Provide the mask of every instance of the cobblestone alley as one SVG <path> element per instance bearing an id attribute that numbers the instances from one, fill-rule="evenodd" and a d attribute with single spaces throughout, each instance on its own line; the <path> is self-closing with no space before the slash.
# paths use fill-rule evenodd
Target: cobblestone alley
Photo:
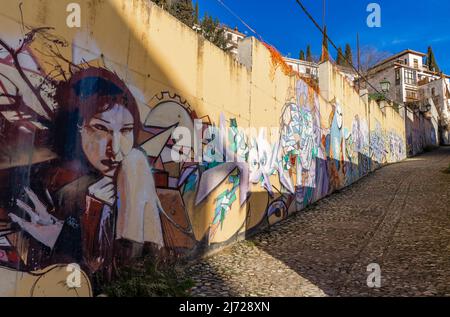
<path id="1" fill-rule="evenodd" d="M 434 296 L 450 296 L 450 175 L 443 172 L 450 165 L 450 147 L 446 147 L 379 170 L 353 185 L 319 202 L 311 208 L 300 212 L 283 222 L 272 227 L 270 231 L 261 233 L 247 241 L 239 243 L 190 267 L 188 272 L 197 284 L 192 290 L 192 296 Z M 367 283 L 367 266 L 371 263 L 378 263 L 381 269 L 381 288 L 368 288 Z"/>

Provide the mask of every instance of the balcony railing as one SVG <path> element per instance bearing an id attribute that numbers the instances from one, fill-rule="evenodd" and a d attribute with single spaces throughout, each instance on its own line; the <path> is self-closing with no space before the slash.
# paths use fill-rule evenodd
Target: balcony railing
<path id="1" fill-rule="evenodd" d="M 419 98 L 415 97 L 406 97 L 406 102 L 409 103 L 414 103 L 419 101 Z"/>

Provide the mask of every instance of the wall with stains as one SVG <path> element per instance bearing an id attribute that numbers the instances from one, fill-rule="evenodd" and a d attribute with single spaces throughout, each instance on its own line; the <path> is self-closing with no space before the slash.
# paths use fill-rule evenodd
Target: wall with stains
<path id="1" fill-rule="evenodd" d="M 239 61 L 219 49 L 157 7 L 144 0 L 81 1 L 82 28 L 68 28 L 66 6 L 70 1 L 30 0 L 2 2 L 0 21 L 0 114 L 1 119 L 0 198 L 0 294 L 24 296 L 56 295 L 89 296 L 98 294 L 103 286 L 116 276 L 117 268 L 145 252 L 157 257 L 179 257 L 196 258 L 260 231 L 355 181 L 384 164 L 403 160 L 406 156 L 404 120 L 392 109 L 364 101 L 329 63 L 320 65 L 321 87 L 313 87 L 294 74 L 288 74 L 267 47 L 252 37 L 242 41 Z"/>
<path id="2" fill-rule="evenodd" d="M 408 111 L 406 118 L 406 128 L 407 152 L 408 156 L 414 156 L 422 153 L 425 151 L 429 151 L 439 146 L 440 138 L 439 116 L 436 108 L 433 104 L 430 112 L 426 113 Z"/>

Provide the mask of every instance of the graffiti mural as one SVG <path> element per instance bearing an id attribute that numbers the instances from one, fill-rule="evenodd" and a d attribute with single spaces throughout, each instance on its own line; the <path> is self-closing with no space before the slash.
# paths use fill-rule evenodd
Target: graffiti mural
<path id="1" fill-rule="evenodd" d="M 345 167 L 346 173 L 345 184 L 347 185 L 353 183 L 362 176 L 367 174 L 370 169 L 369 162 L 369 136 L 368 127 L 365 119 L 360 119 L 358 115 L 356 115 L 353 121 L 351 130 L 344 128 L 345 145 L 346 161 L 345 159 L 346 169 Z"/>
<path id="2" fill-rule="evenodd" d="M 337 103 L 332 104 L 332 109 L 329 118 L 329 124 L 324 134 L 326 150 L 328 161 L 329 178 L 330 186 L 332 191 L 342 188 L 345 177 L 345 143 L 343 121 L 343 111 L 340 104 L 336 102 Z"/>
<path id="3" fill-rule="evenodd" d="M 84 53 L 75 45 L 56 35 L 52 28 L 28 29 L 23 38 L 6 41 L 0 38 L 0 202 L 0 295 L 17 294 L 17 288 L 26 296 L 36 296 L 44 285 L 55 285 L 48 293 L 74 295 L 74 288 L 66 285 L 66 267 L 76 264 L 80 271 L 84 287 L 75 293 L 88 296 L 97 295 L 102 285 L 117 277 L 119 268 L 145 252 L 155 257 L 195 257 L 250 233 L 272 225 L 367 174 L 377 164 L 401 160 L 406 156 L 403 138 L 394 131 L 385 132 L 380 123 L 370 132 L 366 118 L 351 113 L 348 106 L 336 100 L 331 104 L 324 102 L 314 88 L 297 77 L 289 84 L 285 100 L 273 119 L 274 127 L 260 128 L 253 134 L 240 125 L 245 121 L 234 115 L 211 115 L 198 105 L 198 99 L 171 92 L 169 88 L 155 89 L 148 98 L 119 66 L 106 62 L 94 43 L 88 53 Z M 345 126 L 346 118 L 353 120 L 351 126 Z M 62 53 L 72 51 L 70 57 Z"/>
<path id="4" fill-rule="evenodd" d="M 68 263 L 81 263 L 84 270 L 109 281 L 114 273 L 114 267 L 129 258 L 131 250 L 130 244 L 119 242 L 148 243 L 160 248 L 164 246 L 160 216 L 162 209 L 153 180 L 148 159 L 140 147 L 139 140 L 142 128 L 136 101 L 124 83 L 111 70 L 89 67 L 73 74 L 67 81 L 55 83 L 56 89 L 54 96 L 58 106 L 47 125 L 48 133 L 45 137 L 49 152 L 55 153 L 55 157 L 49 160 L 43 159 L 32 166 L 29 181 L 25 181 L 22 188 L 4 197 L 2 207 L 4 220 L 9 218 L 11 222 L 6 225 L 8 230 L 1 235 L 8 241 L 26 241 L 27 250 L 20 250 L 11 242 L 10 258 L 2 263 L 26 271 L 36 271 L 53 264 Z M 20 163 L 10 160 L 15 169 L 5 171 L 10 178 L 22 173 Z M 21 239 L 13 238 L 19 234 Z"/>
<path id="5" fill-rule="evenodd" d="M 389 162 L 397 162 L 406 159 L 407 156 L 406 153 L 405 145 L 402 137 L 399 136 L 396 132 L 392 131 L 389 134 L 389 152 L 390 156 L 389 158 Z"/>
<path id="6" fill-rule="evenodd" d="M 323 190 L 320 184 L 316 184 L 316 174 L 318 158 L 323 157 L 323 151 L 321 144 L 320 108 L 317 96 L 308 85 L 301 81 L 298 81 L 295 88 L 295 94 L 294 98 L 295 102 L 287 103 L 282 114 L 280 151 L 283 168 L 279 171 L 287 171 L 291 176 L 295 175 L 295 179 L 292 180 L 288 177 L 282 176 L 281 183 L 289 189 L 290 193 L 295 194 L 294 204 L 289 207 L 290 210 L 300 210 L 312 202 L 315 198 L 314 193 Z"/>
<path id="7" fill-rule="evenodd" d="M 428 149 L 437 147 L 439 145 L 438 134 L 439 129 L 435 123 L 434 125 L 432 118 L 428 117 L 421 113 L 415 112 L 414 113 L 410 110 L 408 111 L 412 112 L 407 114 L 406 121 L 407 151 L 408 156 L 414 156 L 423 152 Z"/>

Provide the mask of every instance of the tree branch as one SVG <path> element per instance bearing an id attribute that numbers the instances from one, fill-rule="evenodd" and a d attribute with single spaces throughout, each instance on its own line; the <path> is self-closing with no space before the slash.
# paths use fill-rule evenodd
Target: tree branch
<path id="1" fill-rule="evenodd" d="M 49 117 L 49 118 L 53 118 L 54 113 L 44 100 L 37 89 L 33 85 L 23 70 L 18 58 L 18 54 L 20 53 L 24 46 L 26 41 L 25 39 L 20 47 L 17 51 L 10 47 L 7 43 L 0 39 L 0 44 L 11 56 L 13 60 L 13 63 L 21 78 L 31 90 L 37 99 L 43 109 Z"/>

